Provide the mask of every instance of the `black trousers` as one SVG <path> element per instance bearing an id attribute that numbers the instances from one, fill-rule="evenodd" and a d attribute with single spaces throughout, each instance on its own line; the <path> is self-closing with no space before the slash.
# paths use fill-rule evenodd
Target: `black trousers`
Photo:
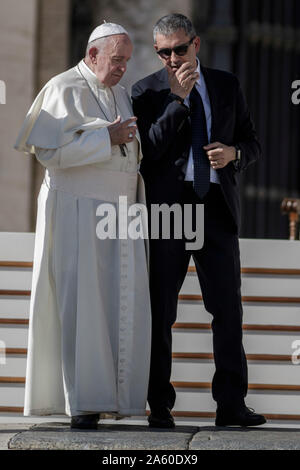
<path id="1" fill-rule="evenodd" d="M 176 396 L 175 391 L 170 382 L 172 358 L 172 336 L 171 327 L 176 320 L 178 295 L 186 275 L 191 256 L 193 256 L 206 310 L 213 316 L 212 325 L 214 359 L 216 368 L 212 384 L 213 399 L 221 406 L 243 405 L 247 391 L 248 383 L 246 358 L 242 343 L 242 319 L 240 261 L 238 234 L 231 214 L 218 184 L 211 184 L 209 191 L 203 200 L 200 200 L 194 191 L 191 183 L 185 183 L 185 188 L 181 204 L 204 204 L 204 246 L 196 251 L 186 251 L 186 239 L 150 240 L 150 287 L 152 311 L 152 347 L 148 401 L 151 409 L 162 407 L 173 408 Z M 201 351 L 201 343 L 198 350 Z"/>

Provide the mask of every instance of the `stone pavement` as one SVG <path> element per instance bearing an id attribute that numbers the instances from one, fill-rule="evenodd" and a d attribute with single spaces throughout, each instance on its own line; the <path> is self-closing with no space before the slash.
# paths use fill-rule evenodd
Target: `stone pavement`
<path id="1" fill-rule="evenodd" d="M 67 422 L 52 422 L 37 424 L 0 424 L 0 450 L 6 449 L 19 450 L 123 450 L 179 450 L 186 451 L 209 450 L 300 450 L 300 428 L 261 427 L 253 428 L 220 428 L 213 426 L 188 426 L 178 424 L 174 430 L 165 430 L 151 429 L 144 425 L 116 424 L 99 424 L 97 431 L 91 431 L 71 430 Z"/>

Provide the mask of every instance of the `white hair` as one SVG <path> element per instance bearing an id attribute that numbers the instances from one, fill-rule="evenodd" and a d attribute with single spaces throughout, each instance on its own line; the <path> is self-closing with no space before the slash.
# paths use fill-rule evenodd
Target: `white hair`
<path id="1" fill-rule="evenodd" d="M 95 47 L 99 50 L 97 51 L 102 51 L 107 43 L 112 37 L 113 36 L 106 36 L 108 37 L 99 38 L 87 44 L 86 53 L 86 58 L 87 56 L 88 58 L 90 49 Z"/>

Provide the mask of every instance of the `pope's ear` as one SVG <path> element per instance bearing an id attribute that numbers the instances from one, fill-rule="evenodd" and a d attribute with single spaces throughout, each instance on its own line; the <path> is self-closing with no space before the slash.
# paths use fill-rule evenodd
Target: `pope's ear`
<path id="1" fill-rule="evenodd" d="M 91 61 L 93 62 L 97 59 L 96 58 L 98 52 L 98 49 L 95 47 L 91 47 L 89 50 L 88 54 Z"/>

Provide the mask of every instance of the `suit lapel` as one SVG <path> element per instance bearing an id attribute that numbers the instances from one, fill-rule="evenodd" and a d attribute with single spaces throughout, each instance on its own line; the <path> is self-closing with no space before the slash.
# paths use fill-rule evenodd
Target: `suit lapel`
<path id="1" fill-rule="evenodd" d="M 210 78 L 209 70 L 201 65 L 201 70 L 204 78 L 208 93 L 210 101 L 211 111 L 211 142 L 213 142 L 217 139 L 215 137 L 216 133 L 217 107 L 218 100 L 215 88 L 211 76 Z"/>

